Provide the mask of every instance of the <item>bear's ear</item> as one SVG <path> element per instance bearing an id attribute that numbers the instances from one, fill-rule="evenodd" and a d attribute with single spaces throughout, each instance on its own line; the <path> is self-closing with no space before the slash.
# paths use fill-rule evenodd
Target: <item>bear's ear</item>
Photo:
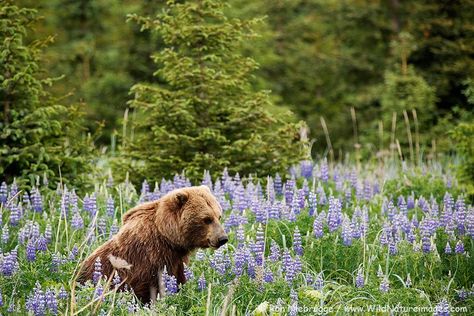
<path id="1" fill-rule="evenodd" d="M 188 200 L 188 196 L 187 193 L 183 192 L 178 192 L 177 194 L 176 192 L 176 197 L 175 197 L 178 208 L 180 209 L 185 205 Z"/>

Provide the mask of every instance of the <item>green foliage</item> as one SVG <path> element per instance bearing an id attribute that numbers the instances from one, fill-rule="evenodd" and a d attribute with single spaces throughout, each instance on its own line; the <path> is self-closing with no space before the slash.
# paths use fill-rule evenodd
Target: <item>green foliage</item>
<path id="1" fill-rule="evenodd" d="M 462 81 L 473 72 L 472 50 L 474 1 L 466 0 L 446 3 L 427 1 L 336 1 L 332 0 L 314 1 L 266 1 L 232 0 L 231 4 L 237 9 L 228 10 L 238 17 L 267 16 L 259 45 L 248 45 L 245 51 L 262 65 L 258 72 L 262 82 L 279 96 L 283 105 L 289 105 L 293 111 L 306 121 L 317 141 L 313 149 L 320 151 L 326 148 L 319 117 L 325 117 L 333 145 L 337 149 L 353 149 L 353 128 L 350 107 L 354 107 L 357 114 L 357 124 L 364 148 L 371 154 L 379 142 L 378 123 L 382 120 L 385 136 L 390 135 L 391 129 L 390 119 L 386 124 L 386 117 L 391 115 L 394 109 L 388 109 L 387 91 L 381 93 L 381 84 L 384 80 L 393 83 L 410 85 L 409 97 L 405 102 L 417 101 L 417 115 L 420 120 L 420 146 L 431 145 L 431 141 L 447 143 L 450 138 L 434 129 L 443 130 L 444 118 L 456 114 L 451 112 L 455 107 L 473 112 L 462 92 Z M 411 69 L 403 79 L 399 72 L 392 69 L 403 57 Z M 406 129 L 401 122 L 399 140 L 402 145 L 407 143 Z M 423 127 L 421 121 L 425 118 L 432 121 Z M 405 121 L 402 112 L 398 112 L 400 122 Z M 411 39 L 405 41 L 407 33 L 411 34 Z M 394 38 L 399 45 L 393 49 Z M 385 140 L 384 146 L 393 145 Z M 395 101 L 396 90 L 391 98 Z M 415 105 L 407 104 L 412 109 Z"/>
<path id="2" fill-rule="evenodd" d="M 415 71 L 410 67 L 406 73 L 388 72 L 385 75 L 384 86 L 383 93 L 381 97 L 381 104 L 383 113 L 391 119 L 391 112 L 401 113 L 404 111 L 416 110 L 418 113 L 422 113 L 424 118 L 429 118 L 433 114 L 435 99 L 435 93 L 433 88 L 429 86 L 423 78 L 415 73 Z"/>
<path id="3" fill-rule="evenodd" d="M 156 74 L 165 84 L 136 84 L 131 91 L 135 95 L 131 105 L 136 111 L 136 118 L 133 122 L 134 137 L 129 137 L 125 140 L 124 153 L 128 169 L 136 179 L 147 178 L 157 180 L 183 170 L 193 179 L 200 177 L 205 169 L 214 173 L 228 167 L 230 171 L 248 174 L 257 172 L 262 175 L 285 171 L 286 167 L 303 158 L 303 144 L 298 133 L 304 125 L 291 123 L 289 114 L 273 116 L 266 109 L 272 104 L 267 91 L 253 92 L 249 82 L 251 73 L 257 66 L 253 59 L 241 56 L 239 48 L 243 41 L 253 36 L 252 27 L 257 20 L 242 21 L 237 19 L 229 19 L 223 14 L 224 4 L 219 1 L 208 0 L 204 1 L 189 1 L 182 4 L 170 1 L 166 10 L 155 18 L 130 16 L 145 28 L 158 31 L 167 47 L 153 56 L 159 68 Z"/>
<path id="4" fill-rule="evenodd" d="M 0 172 L 7 181 L 11 181 L 13 177 L 29 178 L 32 184 L 36 177 L 46 175 L 56 182 L 61 174 L 70 180 L 75 180 L 78 186 L 86 180 L 82 177 L 91 170 L 91 159 L 92 149 L 90 137 L 83 138 L 80 124 L 81 118 L 78 108 L 74 106 L 68 107 L 57 104 L 55 99 L 45 91 L 45 87 L 53 82 L 52 78 L 41 79 L 40 55 L 41 49 L 48 41 L 35 41 L 27 44 L 25 38 L 36 18 L 36 10 L 16 7 L 12 1 L 3 1 L 0 7 L 0 101 L 2 108 L 0 115 Z"/>
<path id="5" fill-rule="evenodd" d="M 463 162 L 459 166 L 460 180 L 466 185 L 467 193 L 474 199 L 474 123 L 460 123 L 451 133 L 452 138 L 456 145 L 457 151 L 464 157 Z"/>
<path id="6" fill-rule="evenodd" d="M 42 26 L 55 35 L 55 42 L 44 51 L 49 62 L 48 69 L 53 76 L 65 76 L 64 80 L 51 89 L 56 95 L 68 95 L 69 102 L 87 102 L 87 128 L 93 132 L 97 127 L 95 122 L 105 122 L 99 142 L 107 145 L 110 141 L 110 136 L 117 127 L 125 109 L 128 98 L 128 91 L 133 83 L 132 75 L 129 69 L 132 63 L 129 59 L 128 51 L 133 43 L 130 28 L 125 22 L 127 13 L 134 8 L 129 5 L 123 5 L 119 0 L 104 0 L 100 1 L 86 0 L 71 1 L 67 0 L 51 0 L 40 9 L 46 16 Z"/>

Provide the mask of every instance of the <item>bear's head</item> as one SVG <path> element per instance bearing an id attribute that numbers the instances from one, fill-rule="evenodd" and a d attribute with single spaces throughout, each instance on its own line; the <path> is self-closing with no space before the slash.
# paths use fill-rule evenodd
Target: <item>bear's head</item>
<path id="1" fill-rule="evenodd" d="M 173 243 L 189 250 L 197 248 L 206 248 L 211 247 L 216 249 L 223 245 L 228 241 L 228 237 L 220 223 L 222 213 L 222 209 L 219 203 L 207 186 L 199 186 L 178 189 L 171 192 L 162 198 L 165 213 L 161 220 L 167 221 L 157 226 L 163 229 L 164 223 L 168 228 L 161 232 Z"/>

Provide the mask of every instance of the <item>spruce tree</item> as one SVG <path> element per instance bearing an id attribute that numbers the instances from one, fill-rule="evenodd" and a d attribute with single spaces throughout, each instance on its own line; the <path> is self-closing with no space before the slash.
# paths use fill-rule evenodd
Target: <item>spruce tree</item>
<path id="1" fill-rule="evenodd" d="M 272 105 L 268 91 L 253 92 L 250 84 L 251 72 L 258 67 L 255 61 L 240 54 L 240 47 L 243 42 L 255 35 L 252 30 L 255 20 L 244 21 L 227 18 L 223 12 L 225 6 L 223 1 L 209 0 L 195 0 L 182 2 L 168 1 L 166 9 L 155 17 L 130 16 L 141 24 L 143 29 L 150 29 L 159 33 L 166 47 L 153 56 L 158 68 L 156 74 L 165 85 L 137 84 L 131 90 L 134 95 L 131 105 L 137 112 L 133 124 L 136 137 L 125 140 L 124 155 L 129 172 L 132 176 L 157 180 L 183 170 L 194 179 L 200 178 L 205 169 L 215 174 L 227 167 L 230 171 L 245 174 L 256 173 L 260 175 L 286 171 L 289 166 L 302 158 L 304 146 L 299 133 L 303 123 L 291 123 L 289 113 L 275 118 L 267 112 L 266 107 Z"/>
<path id="2" fill-rule="evenodd" d="M 39 176 L 47 175 L 53 184 L 58 180 L 61 172 L 63 182 L 74 181 L 80 185 L 84 179 L 84 175 L 91 171 L 90 156 L 92 149 L 91 144 L 81 138 L 80 117 L 77 107 L 67 107 L 57 104 L 55 99 L 45 91 L 45 87 L 54 81 L 50 78 L 43 78 L 42 70 L 39 64 L 41 49 L 46 43 L 42 41 L 34 41 L 28 44 L 25 39 L 31 26 L 36 20 L 36 10 L 18 7 L 11 0 L 0 3 L 0 102 L 2 109 L 0 116 L 0 170 L 3 180 L 10 181 L 14 178 L 29 179 L 33 181 Z"/>

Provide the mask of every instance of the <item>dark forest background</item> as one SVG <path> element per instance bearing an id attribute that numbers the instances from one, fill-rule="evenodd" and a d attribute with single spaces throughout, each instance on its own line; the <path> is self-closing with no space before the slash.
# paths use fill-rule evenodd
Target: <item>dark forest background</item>
<path id="1" fill-rule="evenodd" d="M 271 102 L 266 102 L 266 111 L 277 116 L 291 109 L 290 122 L 304 121 L 308 125 L 312 157 L 328 155 L 335 160 L 344 158 L 346 154 L 356 152 L 359 158 L 381 157 L 395 151 L 407 159 L 418 160 L 449 153 L 455 149 L 451 131 L 464 122 L 472 125 L 474 114 L 474 0 L 445 1 L 363 0 L 231 0 L 225 2 L 224 11 L 228 19 L 253 20 L 253 36 L 240 38 L 239 53 L 255 60 L 258 66 L 250 78 L 250 89 L 256 92 L 269 89 Z M 45 1 L 19 0 L 14 5 L 36 9 L 38 18 L 24 37 L 25 42 L 48 39 L 37 58 L 42 70 L 38 75 L 54 79 L 54 84 L 44 88 L 62 104 L 74 104 L 78 110 L 85 113 L 84 125 L 96 148 L 106 155 L 115 155 L 129 130 L 126 124 L 135 110 L 130 106 L 135 94 L 131 89 L 136 83 L 166 84 L 151 56 L 171 45 L 164 42 L 161 34 L 129 19 L 130 15 L 154 17 L 168 7 L 164 1 L 133 0 L 53 0 Z M 458 130 L 460 137 L 470 138 L 469 132 Z"/>

